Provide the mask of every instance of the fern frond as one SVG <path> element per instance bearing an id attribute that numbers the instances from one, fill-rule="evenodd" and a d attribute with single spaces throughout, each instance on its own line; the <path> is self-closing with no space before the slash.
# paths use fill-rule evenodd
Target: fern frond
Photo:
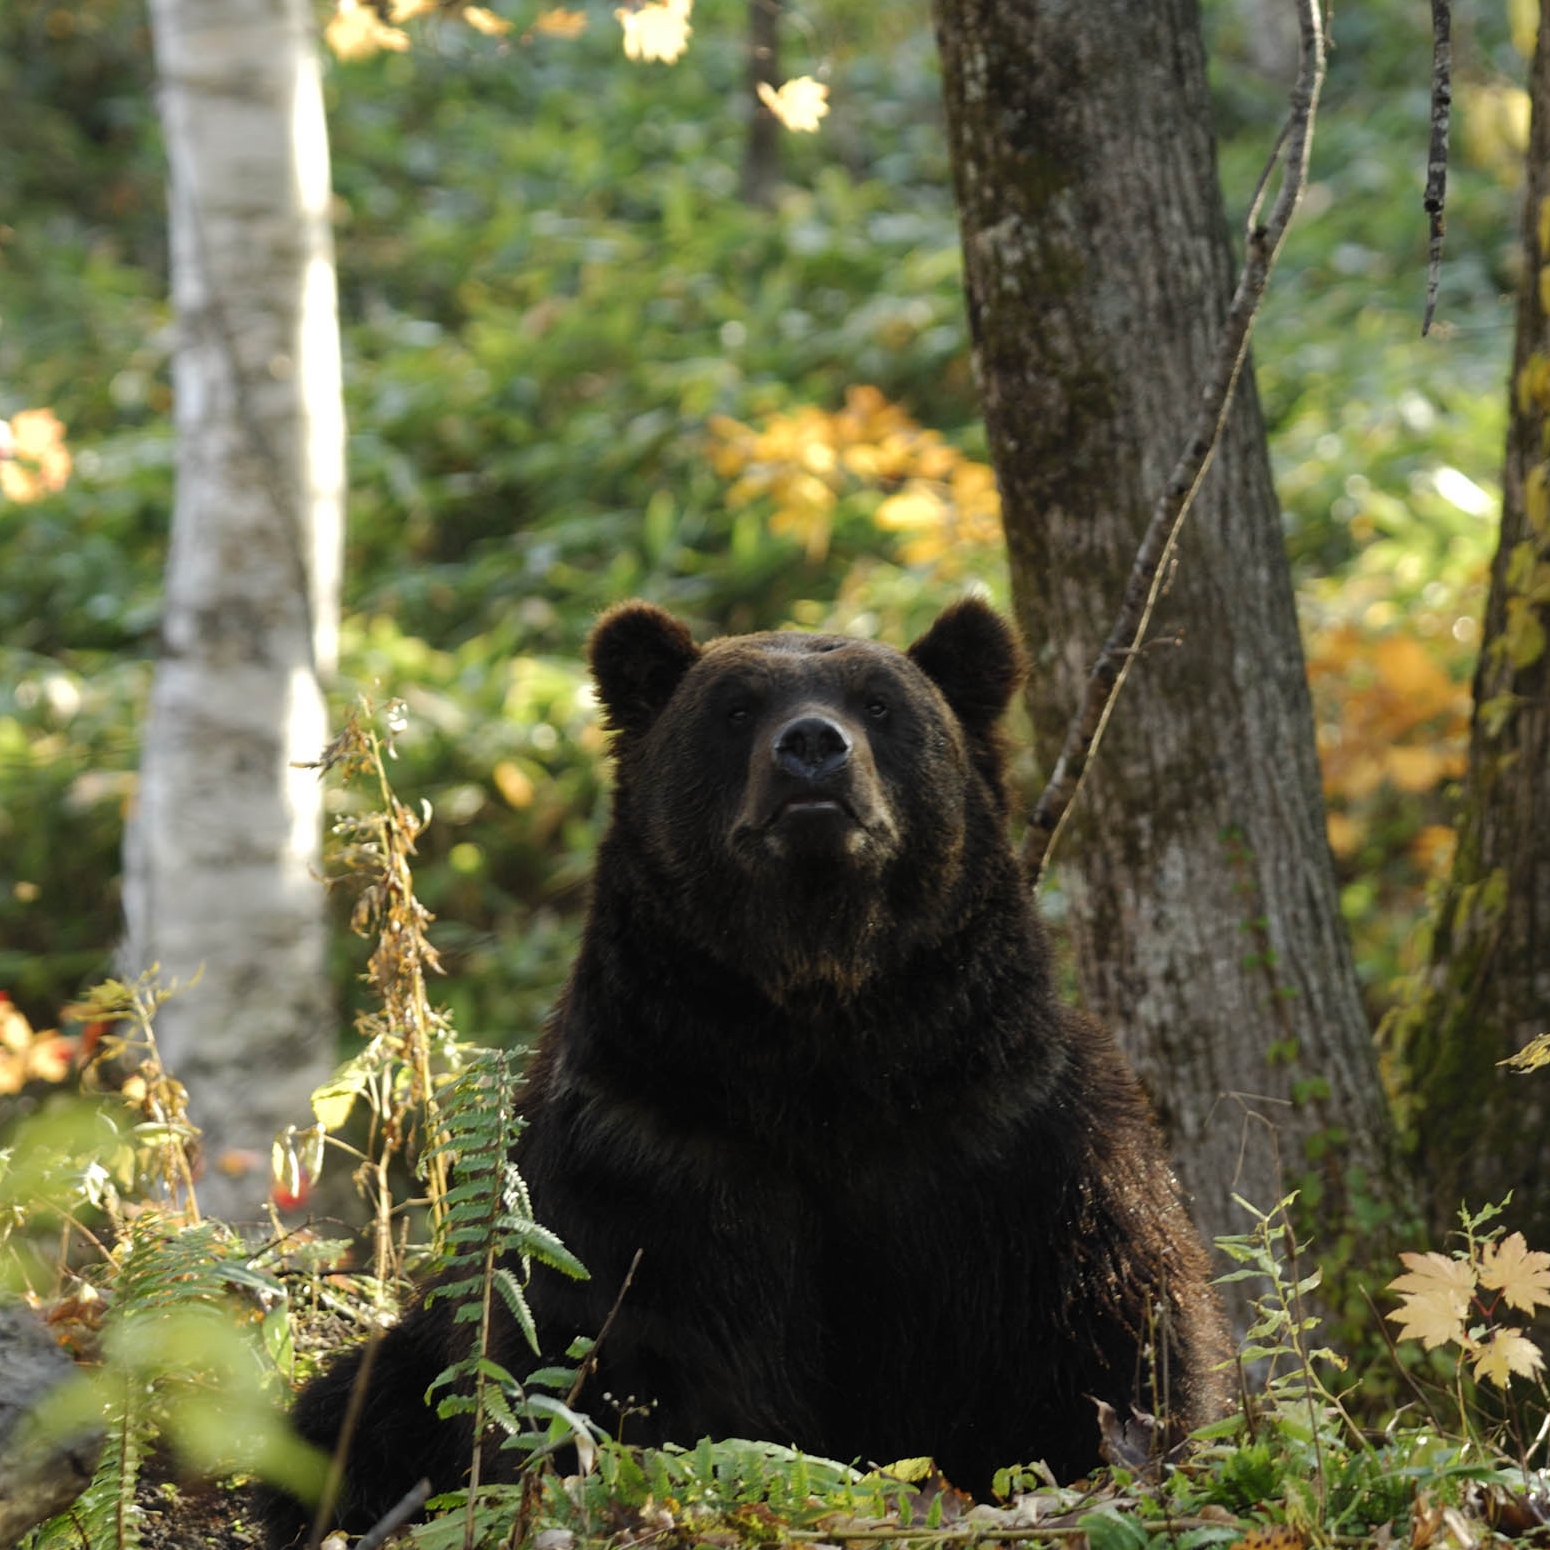
<path id="1" fill-rule="evenodd" d="M 68 1512 L 52 1518 L 34 1531 L 27 1550 L 143 1550 L 144 1513 L 134 1500 L 141 1467 L 156 1432 L 146 1406 L 131 1403 L 129 1383 L 123 1386 L 124 1402 L 109 1419 L 105 1445 L 92 1481 Z"/>

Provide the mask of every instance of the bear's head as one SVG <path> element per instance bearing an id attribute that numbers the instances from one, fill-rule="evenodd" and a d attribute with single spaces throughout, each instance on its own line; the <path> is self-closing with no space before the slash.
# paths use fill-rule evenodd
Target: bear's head
<path id="1" fill-rule="evenodd" d="M 905 653 L 865 639 L 783 632 L 726 638 L 698 647 L 682 623 L 650 604 L 628 603 L 605 614 L 591 637 L 590 661 L 619 762 L 614 834 L 651 875 L 653 892 L 680 929 L 719 959 L 752 975 L 775 997 L 813 982 L 852 992 L 914 943 L 948 935 L 963 901 L 965 866 L 989 846 L 1004 848 L 1006 796 L 998 723 L 1024 673 L 1023 654 L 1009 625 L 989 607 L 971 598 L 948 609 Z"/>

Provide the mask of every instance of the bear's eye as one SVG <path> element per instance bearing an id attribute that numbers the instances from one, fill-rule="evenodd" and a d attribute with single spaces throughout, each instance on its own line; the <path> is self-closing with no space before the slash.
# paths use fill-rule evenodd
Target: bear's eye
<path id="1" fill-rule="evenodd" d="M 748 706 L 739 704 L 730 708 L 727 713 L 727 722 L 734 727 L 742 727 L 747 725 L 751 719 L 752 713 Z"/>
<path id="2" fill-rule="evenodd" d="M 864 708 L 866 713 L 871 719 L 879 721 L 886 719 L 889 713 L 889 706 L 880 698 L 874 696 L 867 701 Z"/>

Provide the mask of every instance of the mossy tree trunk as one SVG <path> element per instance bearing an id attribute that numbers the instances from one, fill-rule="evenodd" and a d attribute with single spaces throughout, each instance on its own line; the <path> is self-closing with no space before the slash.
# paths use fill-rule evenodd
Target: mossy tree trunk
<path id="1" fill-rule="evenodd" d="M 1116 1027 L 1170 1134 L 1178 1168 L 1207 1234 L 1245 1230 L 1234 1192 L 1267 1209 L 1294 1185 L 1330 1228 L 1347 1227 L 1353 1194 L 1382 1213 L 1395 1203 L 1388 1121 L 1327 850 L 1310 702 L 1263 428 L 1250 372 L 1245 371 L 1219 452 L 1185 526 L 1175 571 L 1055 858 L 1084 999 Z M 1232 285 L 1233 261 L 1215 164 L 1199 19 L 1194 1 L 936 0 L 977 374 L 1002 495 L 1015 607 L 1036 662 L 1029 698 L 1038 761 L 1049 771 L 1085 676 L 1115 615 L 1143 528 L 1195 415 Z"/>
<path id="2" fill-rule="evenodd" d="M 1392 1019 L 1392 1054 L 1411 1077 L 1413 1104 L 1406 1117 L 1435 1230 L 1456 1226 L 1461 1201 L 1475 1208 L 1515 1192 L 1509 1218 L 1539 1249 L 1550 1248 L 1550 1071 L 1521 1074 L 1497 1065 L 1550 1027 L 1550 571 L 1550 324 L 1544 303 L 1550 283 L 1550 10 L 1542 10 L 1531 78 L 1532 118 L 1523 219 L 1524 264 L 1520 281 L 1499 545 L 1493 564 L 1475 693 L 1469 764 L 1463 785 L 1455 862 L 1435 915 L 1429 962 L 1417 998 Z"/>

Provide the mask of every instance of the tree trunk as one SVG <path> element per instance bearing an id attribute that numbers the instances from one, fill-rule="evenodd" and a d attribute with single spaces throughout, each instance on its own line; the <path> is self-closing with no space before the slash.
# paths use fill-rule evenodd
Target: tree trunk
<path id="1" fill-rule="evenodd" d="M 1393 1054 L 1411 1075 L 1415 1105 L 1406 1128 L 1414 1142 L 1435 1231 L 1456 1227 L 1460 1203 L 1476 1208 L 1515 1193 L 1507 1219 L 1541 1249 L 1550 1247 L 1550 1073 L 1515 1074 L 1496 1065 L 1550 1028 L 1550 650 L 1550 343 L 1545 297 L 1550 281 L 1550 12 L 1542 9 L 1531 77 L 1532 122 L 1523 218 L 1523 251 L 1503 488 L 1502 528 L 1491 579 L 1477 673 L 1469 763 L 1463 786 L 1455 862 L 1435 915 L 1430 959 L 1418 999 L 1395 1015 L 1390 1025 Z"/>
<path id="2" fill-rule="evenodd" d="M 1187 520 L 1174 572 L 1057 855 L 1082 994 L 1116 1028 L 1171 1137 L 1179 1171 L 1207 1235 L 1247 1229 L 1234 1192 L 1268 1210 L 1292 1186 L 1332 1229 L 1354 1190 L 1381 1206 L 1392 1200 L 1387 1113 L 1341 916 L 1325 832 L 1309 696 L 1264 433 L 1250 372 L 1246 370 L 1215 462 Z M 1028 698 L 1038 761 L 1050 770 L 1083 680 L 1114 617 L 1151 505 L 1183 447 L 1231 291 L 1233 264 L 1216 171 L 1198 15 L 1194 1 L 936 0 L 975 360 L 1002 497 L 1015 607 L 1036 663 Z"/>
<path id="3" fill-rule="evenodd" d="M 765 208 L 773 206 L 781 175 L 781 124 L 757 94 L 761 83 L 775 89 L 781 85 L 779 51 L 782 0 L 749 0 L 748 69 L 748 132 L 741 178 L 741 196 L 746 203 Z"/>
<path id="4" fill-rule="evenodd" d="M 343 430 L 327 143 L 312 7 L 304 0 L 153 0 L 150 6 L 169 168 L 173 294 L 179 332 L 175 370 L 178 465 L 159 658 L 144 741 L 137 805 L 126 844 L 126 956 L 135 970 L 159 963 L 164 977 L 203 978 L 159 1014 L 158 1035 L 166 1062 L 190 1089 L 192 1118 L 205 1130 L 206 1168 L 200 1203 L 222 1212 L 253 1212 L 265 1196 L 269 1145 L 278 1126 L 308 1115 L 307 1094 L 332 1065 L 333 1025 L 325 971 L 325 924 L 318 870 L 322 807 L 316 775 L 291 763 L 317 757 L 327 737 L 320 678 L 332 669 L 336 643 L 343 486 Z"/>

